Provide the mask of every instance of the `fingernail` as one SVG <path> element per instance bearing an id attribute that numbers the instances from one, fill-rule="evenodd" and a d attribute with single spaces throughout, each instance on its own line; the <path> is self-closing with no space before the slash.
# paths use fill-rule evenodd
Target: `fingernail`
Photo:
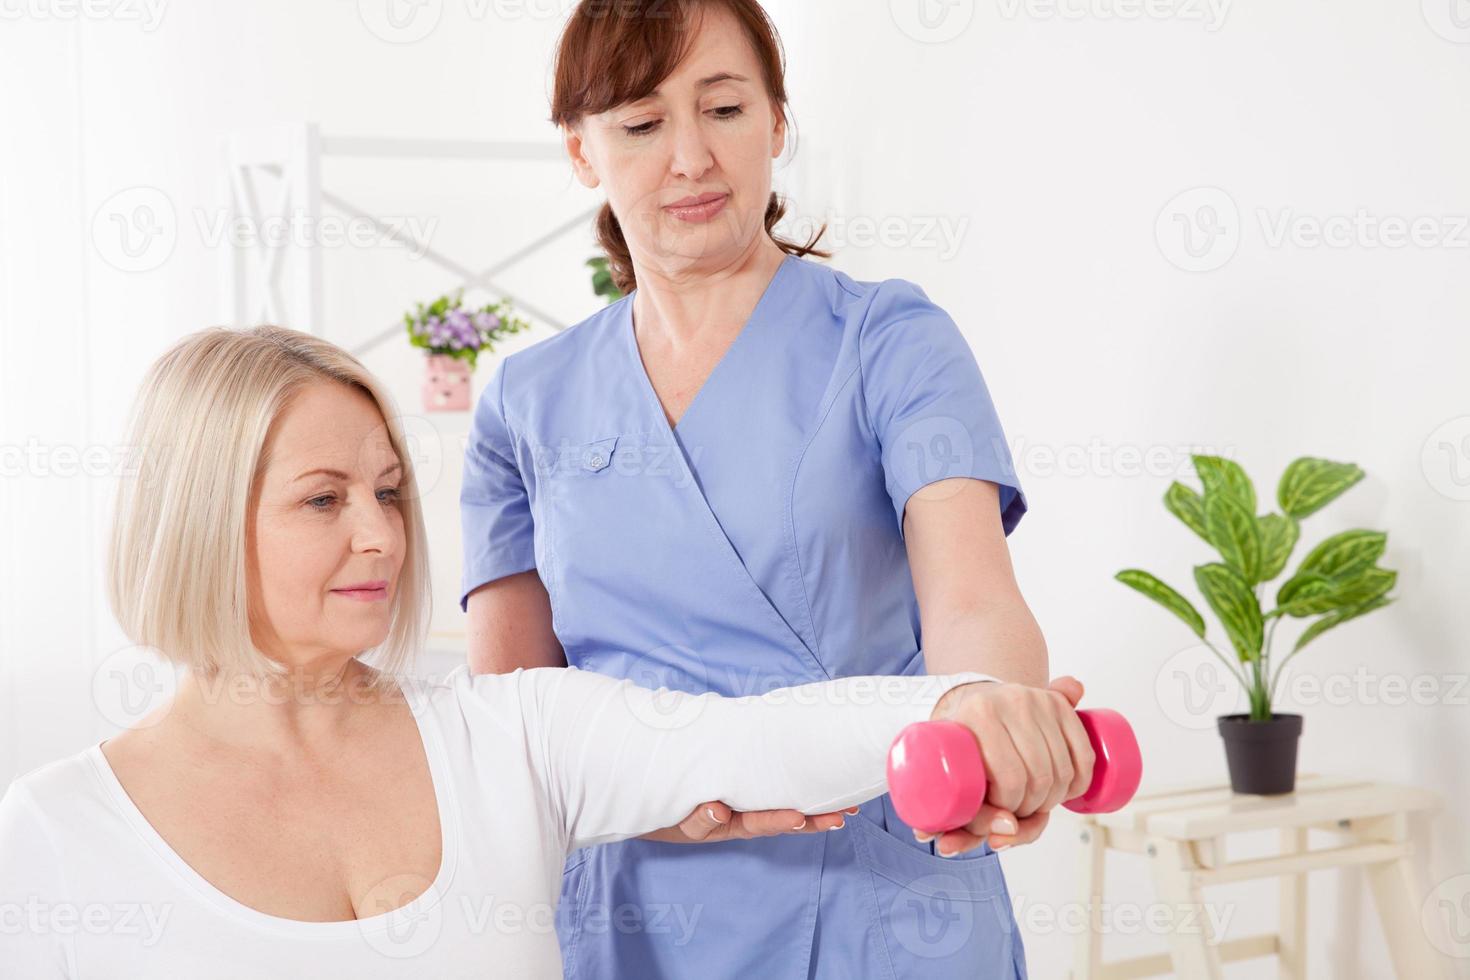
<path id="1" fill-rule="evenodd" d="M 1017 832 L 1017 824 L 1012 818 L 1003 816 L 997 819 L 993 824 L 993 829 L 1005 834 L 1013 834 Z"/>
<path id="2" fill-rule="evenodd" d="M 707 813 L 712 821 L 717 824 L 723 824 L 724 821 L 717 818 L 712 808 L 707 808 Z"/>
<path id="3" fill-rule="evenodd" d="M 845 820 L 833 826 L 828 828 L 828 830 L 837 830 L 842 829 L 845 825 Z"/>
<path id="4" fill-rule="evenodd" d="M 855 806 L 854 807 L 848 808 L 845 812 L 850 815 L 857 815 L 859 812 L 859 807 Z"/>
<path id="5" fill-rule="evenodd" d="M 959 851 L 953 850 L 946 851 L 943 847 L 937 849 L 938 855 L 946 858 L 954 856 Z"/>
<path id="6" fill-rule="evenodd" d="M 804 828 L 807 822 L 804 817 L 801 822 L 792 828 L 794 830 L 800 830 Z"/>
<path id="7" fill-rule="evenodd" d="M 934 834 L 915 831 L 915 836 L 919 843 L 927 843 L 934 839 Z"/>

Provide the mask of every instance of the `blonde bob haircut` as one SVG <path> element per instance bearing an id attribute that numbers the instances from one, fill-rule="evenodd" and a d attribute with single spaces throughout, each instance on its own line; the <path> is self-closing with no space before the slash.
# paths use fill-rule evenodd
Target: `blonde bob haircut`
<path id="1" fill-rule="evenodd" d="M 431 610 L 424 522 L 412 460 L 390 395 L 356 358 L 324 339 L 275 325 L 242 329 L 212 327 L 186 336 L 152 364 L 132 409 L 129 446 L 136 464 L 118 485 L 106 572 L 107 595 L 115 616 L 129 639 L 205 676 L 246 674 L 261 678 L 285 676 L 289 669 L 258 650 L 251 636 L 247 587 L 247 530 L 265 464 L 264 449 L 273 424 L 298 392 L 310 385 L 334 381 L 368 395 L 381 412 L 392 447 L 403 465 L 400 503 L 405 531 L 405 553 L 392 606 L 390 633 L 380 646 L 364 652 L 378 671 L 373 687 L 408 668 L 424 639 Z"/>

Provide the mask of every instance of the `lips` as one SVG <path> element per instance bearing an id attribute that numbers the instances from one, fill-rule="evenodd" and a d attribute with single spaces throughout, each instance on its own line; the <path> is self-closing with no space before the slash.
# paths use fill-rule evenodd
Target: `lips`
<path id="1" fill-rule="evenodd" d="M 385 590 L 389 583 L 385 580 L 375 580 L 362 582 L 332 590 L 339 592 L 357 591 L 366 592 Z"/>
<path id="2" fill-rule="evenodd" d="M 333 594 L 353 601 L 366 602 L 376 602 L 386 600 L 388 596 L 388 587 L 389 583 L 385 580 L 375 580 L 356 583 L 348 587 L 332 590 Z"/>
<path id="3" fill-rule="evenodd" d="M 714 201 L 726 196 L 724 193 L 711 192 L 692 197 L 687 197 L 681 200 L 668 205 L 669 208 L 687 208 L 694 207 Z"/>

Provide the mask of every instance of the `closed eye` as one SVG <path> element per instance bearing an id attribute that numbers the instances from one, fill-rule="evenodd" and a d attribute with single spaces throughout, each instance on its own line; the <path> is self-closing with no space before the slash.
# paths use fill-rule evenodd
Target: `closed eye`
<path id="1" fill-rule="evenodd" d="M 743 106 L 738 104 L 730 106 L 718 107 L 709 111 L 718 119 L 723 120 L 731 120 L 743 114 Z M 642 136 L 651 133 L 659 124 L 660 120 L 653 120 L 633 127 L 625 126 L 621 127 L 631 136 Z"/>

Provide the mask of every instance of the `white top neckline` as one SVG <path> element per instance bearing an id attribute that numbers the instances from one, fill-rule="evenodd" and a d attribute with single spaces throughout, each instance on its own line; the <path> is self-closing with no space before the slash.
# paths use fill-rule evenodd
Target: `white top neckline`
<path id="1" fill-rule="evenodd" d="M 459 817 L 453 782 L 440 733 L 432 713 L 424 710 L 423 697 L 416 684 L 405 680 L 399 683 L 415 720 L 428 763 L 439 816 L 441 843 L 441 864 L 431 886 L 404 906 L 361 919 L 329 921 L 299 920 L 263 912 L 228 895 L 185 861 L 151 824 L 125 790 L 98 743 L 84 750 L 108 796 L 141 839 L 185 884 L 222 913 L 262 929 L 290 934 L 293 938 L 339 938 L 346 935 L 380 932 L 426 915 L 443 899 L 454 876 L 459 850 Z"/>

